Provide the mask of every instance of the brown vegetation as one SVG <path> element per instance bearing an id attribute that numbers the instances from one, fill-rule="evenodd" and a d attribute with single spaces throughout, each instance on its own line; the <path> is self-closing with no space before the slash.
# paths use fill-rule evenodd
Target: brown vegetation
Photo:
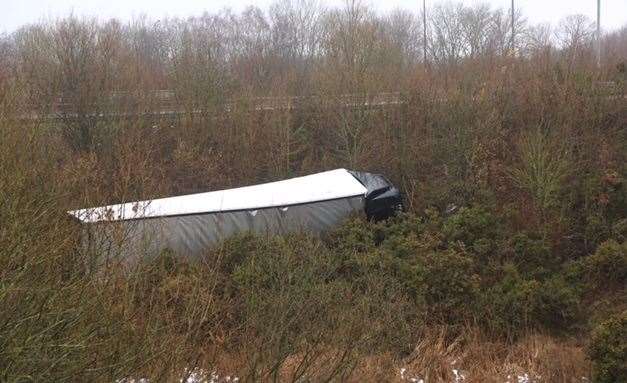
<path id="1" fill-rule="evenodd" d="M 422 62 L 421 20 L 405 10 L 382 16 L 352 0 L 341 9 L 322 9 L 312 1 L 280 1 L 265 11 L 252 7 L 240 14 L 225 12 L 182 20 L 99 21 L 70 18 L 28 26 L 0 39 L 0 381 L 105 381 L 144 376 L 170 382 L 196 367 L 239 375 L 241 380 L 332 381 L 455 380 L 454 369 L 468 381 L 503 381 L 527 373 L 532 381 L 573 382 L 584 376 L 603 382 L 619 381 L 624 370 L 625 342 L 615 342 L 625 330 L 625 316 L 627 109 L 625 96 L 627 28 L 603 36 L 603 66 L 595 68 L 590 21 L 578 16 L 566 18 L 554 31 L 546 26 L 532 26 L 519 14 L 512 47 L 507 12 L 483 6 L 439 5 L 428 11 L 427 62 Z M 68 209 L 251 184 L 338 167 L 382 172 L 406 193 L 410 215 L 380 225 L 352 220 L 328 238 L 235 238 L 196 264 L 187 264 L 167 254 L 130 270 L 93 270 L 94 256 L 78 245 L 80 229 L 64 214 Z"/>

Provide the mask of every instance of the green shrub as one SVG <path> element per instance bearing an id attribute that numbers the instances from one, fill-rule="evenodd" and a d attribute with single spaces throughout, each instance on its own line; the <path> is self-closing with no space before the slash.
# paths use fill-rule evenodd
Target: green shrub
<path id="1" fill-rule="evenodd" d="M 329 247 L 332 251 L 337 266 L 337 270 L 338 275 L 347 280 L 357 281 L 357 280 L 379 268 L 387 268 L 387 260 L 383 258 L 381 253 L 377 251 L 375 243 L 375 233 L 372 224 L 364 219 L 355 218 L 347 221 L 328 236 L 327 241 Z"/>
<path id="2" fill-rule="evenodd" d="M 538 329 L 565 330 L 574 322 L 579 312 L 579 291 L 559 275 L 553 277 L 543 282 L 533 279 L 526 279 L 522 277 L 515 266 L 510 264 L 503 267 L 504 275 L 500 282 L 489 288 L 482 298 L 481 311 L 479 317 L 486 327 L 509 338 L 514 338 L 530 329 Z"/>
<path id="3" fill-rule="evenodd" d="M 601 244 L 593 254 L 583 259 L 583 264 L 584 272 L 588 280 L 598 288 L 609 287 L 625 287 L 624 283 L 627 278 L 627 243 L 620 244 L 613 240 L 609 240 Z"/>
<path id="4" fill-rule="evenodd" d="M 333 344 L 339 347 L 352 347 L 372 349 L 406 346 L 411 322 L 408 318 L 413 314 L 408 306 L 410 302 L 400 283 L 385 270 L 384 260 L 378 252 L 355 253 L 352 259 L 356 264 L 354 273 L 346 275 L 340 272 L 341 266 L 334 253 L 319 240 L 303 236 L 288 236 L 267 239 L 265 245 L 253 250 L 241 265 L 235 268 L 232 277 L 238 290 L 244 325 L 259 337 L 269 353 L 286 357 L 295 351 L 294 346 L 304 343 L 320 342 L 322 336 L 327 345 Z"/>
<path id="5" fill-rule="evenodd" d="M 550 246 L 545 240 L 541 239 L 532 238 L 526 234 L 522 233 L 518 233 L 511 238 L 510 243 L 513 254 L 513 261 L 519 271 L 525 275 L 530 276 L 541 277 L 546 276 L 549 271 L 557 264 L 559 260 L 552 257 Z"/>
<path id="6" fill-rule="evenodd" d="M 566 178 L 572 170 L 571 152 L 563 140 L 558 136 L 547 132 L 541 129 L 530 129 L 522 134 L 518 148 L 520 164 L 510 170 L 511 179 L 516 186 L 527 192 L 534 201 L 536 206 L 545 212 L 558 207 L 563 203 L 562 194 Z"/>
<path id="7" fill-rule="evenodd" d="M 337 271 L 341 278 L 354 284 L 358 287 L 363 285 L 363 281 L 368 280 L 368 276 L 374 274 L 385 274 L 406 286 L 413 286 L 412 282 L 407 284 L 409 266 L 414 262 L 414 258 L 421 252 L 422 242 L 417 238 L 421 219 L 407 215 L 403 215 L 385 222 L 373 224 L 363 220 L 350 220 L 331 235 L 329 245 L 334 254 L 338 266 Z M 386 222 L 390 223 L 389 227 Z"/>
<path id="8" fill-rule="evenodd" d="M 331 247 L 335 249 L 337 253 L 367 252 L 375 247 L 375 236 L 374 227 L 372 223 L 362 218 L 353 218 L 346 221 L 328 236 L 328 242 Z"/>
<path id="9" fill-rule="evenodd" d="M 376 240 L 378 244 L 387 238 L 394 236 L 406 236 L 413 235 L 418 236 L 428 229 L 429 218 L 424 218 L 408 213 L 403 213 L 380 222 L 374 225 Z"/>
<path id="10" fill-rule="evenodd" d="M 475 272 L 475 262 L 464 253 L 453 250 L 442 251 L 430 253 L 420 259 L 418 263 L 413 267 L 415 296 L 420 296 L 425 303 L 431 320 L 438 322 L 455 324 L 464 322 L 472 316 L 477 297 L 479 280 Z"/>
<path id="11" fill-rule="evenodd" d="M 584 230 L 584 235 L 586 242 L 590 244 L 590 248 L 595 248 L 593 247 L 608 239 L 610 235 L 610 229 L 607 223 L 606 219 L 602 214 L 598 212 L 594 212 L 586 217 L 586 224 Z"/>
<path id="12" fill-rule="evenodd" d="M 322 340 L 317 337 L 325 337 L 334 331 L 334 309 L 338 307 L 338 303 L 347 293 L 344 285 L 328 282 L 333 273 L 328 251 L 318 242 L 302 236 L 274 237 L 256 240 L 260 246 L 252 248 L 239 264 L 235 267 L 231 276 L 236 290 L 235 299 L 236 312 L 238 317 L 234 324 L 236 332 L 236 338 L 232 347 L 245 348 L 252 354 L 247 355 L 249 369 L 247 379 L 252 380 L 260 380 L 271 376 L 276 377 L 283 363 L 300 348 L 310 342 L 314 345 Z"/>
<path id="13" fill-rule="evenodd" d="M 371 251 L 363 253 L 357 253 L 346 255 L 342 258 L 337 258 L 337 276 L 343 280 L 353 283 L 356 289 L 361 287 L 371 274 L 385 274 L 398 280 L 397 276 L 406 263 L 388 252 L 375 249 Z"/>
<path id="14" fill-rule="evenodd" d="M 612 237 L 618 241 L 619 242 L 623 242 L 627 241 L 627 218 L 623 218 L 614 223 L 612 227 Z"/>
<path id="15" fill-rule="evenodd" d="M 558 332 L 563 332 L 569 329 L 577 320 L 581 311 L 581 294 L 580 290 L 576 284 L 572 284 L 560 274 L 555 274 L 541 284 L 538 296 L 539 301 L 536 307 L 534 318 L 537 327 L 540 327 Z"/>
<path id="16" fill-rule="evenodd" d="M 242 262 L 234 268 L 232 276 L 234 280 L 243 292 L 254 291 L 261 289 L 274 289 L 278 290 L 287 286 L 307 286 L 314 281 L 328 279 L 333 275 L 334 269 L 331 255 L 327 248 L 320 242 L 305 236 L 296 235 L 284 237 L 277 236 L 264 239 L 256 239 L 256 247 L 252 248 Z"/>
<path id="17" fill-rule="evenodd" d="M 609 318 L 597 326 L 593 331 L 589 347 L 588 348 L 588 353 L 593 365 L 593 376 L 594 382 L 601 383 L 606 383 L 625 382 L 627 378 L 627 310 Z"/>
<path id="18" fill-rule="evenodd" d="M 409 214 L 403 214 L 376 225 L 376 232 L 377 242 L 380 247 L 400 258 L 408 259 L 417 254 L 432 251 L 440 250 L 444 248 L 444 237 L 441 232 L 442 220 L 435 210 L 427 210 L 425 218 Z"/>
<path id="19" fill-rule="evenodd" d="M 449 244 L 457 242 L 460 242 L 484 263 L 488 263 L 490 256 L 497 248 L 497 242 L 500 237 L 501 225 L 497 218 L 484 208 L 480 207 L 473 207 L 471 208 L 463 208 L 456 214 L 448 218 L 442 227 L 442 231 Z"/>
<path id="20" fill-rule="evenodd" d="M 443 231 L 449 241 L 461 241 L 470 247 L 476 240 L 483 239 L 496 239 L 499 228 L 499 223 L 496 218 L 488 211 L 485 208 L 477 206 L 478 207 L 463 208 L 457 213 L 448 218 L 444 224 Z"/>
<path id="21" fill-rule="evenodd" d="M 382 250 L 396 258 L 408 260 L 413 257 L 422 250 L 422 245 L 418 237 L 413 233 L 407 234 L 409 235 L 396 234 L 388 236 L 381 244 L 380 247 Z"/>
<path id="22" fill-rule="evenodd" d="M 526 280 L 522 278 L 514 265 L 506 265 L 504 269 L 504 275 L 501 281 L 492 287 L 482 296 L 481 314 L 479 317 L 486 327 L 495 333 L 505 335 L 510 338 L 516 337 L 524 330 L 531 326 L 539 297 L 540 283 L 534 280 Z"/>
<path id="23" fill-rule="evenodd" d="M 219 248 L 211 252 L 210 256 L 219 260 L 221 270 L 226 274 L 231 274 L 237 267 L 243 263 L 250 254 L 256 250 L 265 246 L 267 242 L 263 241 L 261 237 L 248 233 L 241 234 L 231 237 L 222 243 Z"/>

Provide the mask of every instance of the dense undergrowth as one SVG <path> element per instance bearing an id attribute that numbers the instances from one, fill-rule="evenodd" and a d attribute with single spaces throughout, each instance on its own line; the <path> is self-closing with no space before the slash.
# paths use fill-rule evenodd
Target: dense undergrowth
<path id="1" fill-rule="evenodd" d="M 403 30 L 421 30 L 409 14 L 386 18 L 351 2 L 344 10 L 315 13 L 284 2 L 267 21 L 260 10 L 151 24 L 141 21 L 126 27 L 115 21 L 101 24 L 73 18 L 27 27 L 0 41 L 0 382 L 118 381 L 146 376 L 153 381 L 177 381 L 196 369 L 238 376 L 241 381 L 458 381 L 463 373 L 467 382 L 515 381 L 517 375 L 544 382 L 625 382 L 626 371 L 627 181 L 627 109 L 624 96 L 626 76 L 620 33 L 608 37 L 604 67 L 594 69 L 589 40 L 561 47 L 522 43 L 511 56 L 505 33 L 486 41 L 485 50 L 447 57 L 447 40 L 430 37 L 429 66 L 424 65 Z M 284 237 L 234 237 L 193 263 L 168 252 L 128 268 L 95 266 L 100 256 L 80 245 L 80 227 L 64 212 L 74 208 L 240 186 L 340 167 L 384 173 L 405 192 L 408 213 L 377 224 L 356 216 L 320 239 L 302 233 Z M 499 13 L 448 5 L 437 12 L 430 25 L 456 17 L 470 26 L 473 14 L 490 18 L 490 33 L 498 33 Z M 171 89 L 183 113 L 162 118 L 151 95 L 164 87 Z M 298 107 L 255 110 L 256 96 L 300 96 Z M 111 93 L 138 96 L 123 107 L 129 115 L 95 118 L 110 109 Z M 312 49 L 291 47 L 291 32 L 324 37 Z M 368 101 L 390 90 L 399 93 L 394 104 L 372 109 Z M 74 102 L 76 113 L 53 112 L 60 94 Z M 344 94 L 363 95 L 348 108 L 340 103 Z M 606 81 L 617 88 L 608 93 Z"/>
<path id="2" fill-rule="evenodd" d="M 627 263 L 624 169 L 586 173 L 575 167 L 566 180 L 554 180 L 537 169 L 543 164 L 512 163 L 509 177 L 525 184 L 509 184 L 517 199 L 471 178 L 447 185 L 423 181 L 418 184 L 423 192 L 409 214 L 376 224 L 357 217 L 323 238 L 311 238 L 304 234 L 275 238 L 244 236 L 231 239 L 197 263 L 185 263 L 171 253 L 139 264 L 134 270 L 89 268 L 97 254 L 83 253 L 78 243 L 80 229 L 63 214 L 68 208 L 104 201 L 114 195 L 148 196 L 145 192 L 107 186 L 110 179 L 99 171 L 125 172 L 123 162 L 112 165 L 92 152 L 63 158 L 47 143 L 55 137 L 5 120 L 0 185 L 0 357 L 1 381 L 113 381 L 129 376 L 169 381 L 180 378 L 186 368 L 220 369 L 246 380 L 337 380 L 367 377 L 372 380 L 399 379 L 400 368 L 409 368 L 426 381 L 453 381 L 452 365 L 477 382 L 526 373 L 542 376 L 544 381 L 570 381 L 585 375 L 599 382 L 616 382 L 625 377 L 625 286 Z M 155 191 L 148 166 L 138 178 L 114 178 Z"/>
<path id="3" fill-rule="evenodd" d="M 376 224 L 355 217 L 323 239 L 297 234 L 285 237 L 240 236 L 232 238 L 198 262 L 188 263 L 171 253 L 163 253 L 156 259 L 138 264 L 133 270 L 100 270 L 92 274 L 81 257 L 72 257 L 77 248 L 66 222 L 51 222 L 35 213 L 56 215 L 43 206 L 32 206 L 31 218 L 13 227 L 13 248 L 3 248 L 2 321 L 2 367 L 5 380 L 114 380 L 131 375 L 170 380 L 178 377 L 185 367 L 224 368 L 247 380 L 332 380 L 358 376 L 368 358 L 390 358 L 370 379 L 395 378 L 404 360 L 417 361 L 418 375 L 429 380 L 452 379 L 450 370 L 415 352 L 423 339 L 443 343 L 450 354 L 438 355 L 475 374 L 475 379 L 489 379 L 519 372 L 534 373 L 549 381 L 567 380 L 578 374 L 589 374 L 581 354 L 564 366 L 543 366 L 544 358 L 561 358 L 555 350 L 507 370 L 505 355 L 472 353 L 463 350 L 496 342 L 504 350 L 538 334 L 589 347 L 596 382 L 618 382 L 625 374 L 625 281 L 627 266 L 627 247 L 623 233 L 614 232 L 590 254 L 575 259 L 558 260 L 546 236 L 536 232 L 511 232 L 489 208 L 474 205 L 445 216 L 431 210 L 422 216 L 409 214 Z M 65 235 L 65 241 L 49 237 L 50 225 L 55 225 L 55 236 Z M 594 330 L 590 342 L 573 339 Z M 16 238 L 27 230 L 30 240 Z M 496 370 L 486 374 L 486 363 Z"/>

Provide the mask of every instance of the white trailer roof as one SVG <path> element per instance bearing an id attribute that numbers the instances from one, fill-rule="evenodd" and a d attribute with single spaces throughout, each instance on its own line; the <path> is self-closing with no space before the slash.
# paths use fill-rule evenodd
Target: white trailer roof
<path id="1" fill-rule="evenodd" d="M 274 182 L 238 188 L 150 200 L 70 211 L 68 213 L 85 223 L 185 215 L 240 210 L 252 210 L 273 207 L 280 207 L 333 199 L 364 195 L 367 189 L 345 169 L 337 169 L 320 173 Z"/>

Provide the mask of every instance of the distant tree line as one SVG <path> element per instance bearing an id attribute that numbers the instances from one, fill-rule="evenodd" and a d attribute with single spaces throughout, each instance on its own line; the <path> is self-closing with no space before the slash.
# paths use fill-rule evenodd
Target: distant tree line
<path id="1" fill-rule="evenodd" d="M 182 19 L 150 20 L 142 16 L 127 23 L 116 20 L 100 20 L 70 16 L 54 21 L 27 25 L 0 40 L 0 78 L 13 77 L 19 81 L 29 105 L 46 107 L 61 95 L 81 113 L 114 91 L 140 92 L 159 89 L 174 89 L 179 102 L 195 107 L 208 107 L 227 97 L 244 94 L 261 96 L 396 91 L 406 89 L 414 76 L 426 66 L 437 76 L 451 77 L 454 72 L 472 67 L 493 68 L 507 59 L 532 60 L 540 65 L 559 66 L 565 75 L 594 65 L 593 43 L 595 38 L 593 21 L 582 15 L 567 16 L 554 27 L 546 24 L 533 25 L 519 12 L 515 13 L 515 35 L 512 40 L 510 12 L 483 4 L 468 6 L 461 3 L 445 2 L 427 9 L 427 63 L 423 62 L 422 15 L 400 9 L 381 15 L 356 0 L 349 0 L 341 8 L 325 8 L 314 0 L 283 0 L 275 3 L 266 10 L 251 6 L 239 14 L 227 11 Z M 627 58 L 627 29 L 623 28 L 603 36 L 603 72 L 614 71 Z"/>

